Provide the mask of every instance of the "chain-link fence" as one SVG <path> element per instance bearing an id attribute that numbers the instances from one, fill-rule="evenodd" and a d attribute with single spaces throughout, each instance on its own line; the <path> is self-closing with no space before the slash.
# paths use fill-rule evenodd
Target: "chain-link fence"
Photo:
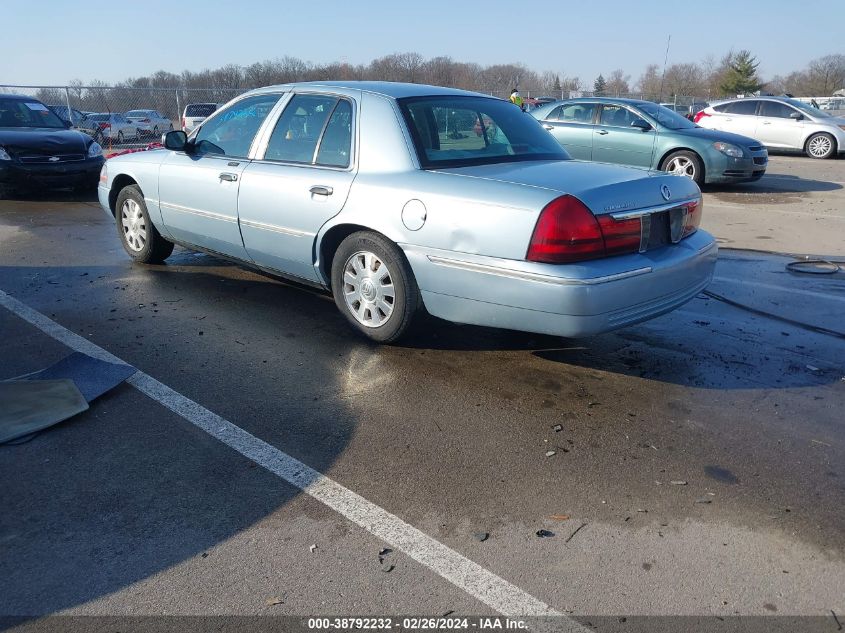
<path id="1" fill-rule="evenodd" d="M 162 134 L 172 129 L 181 129 L 202 116 L 206 116 L 218 105 L 225 103 L 245 91 L 241 89 L 219 88 L 177 88 L 171 89 L 92 86 L 34 86 L 0 85 L 0 94 L 14 94 L 34 97 L 48 106 L 61 118 L 73 127 L 91 135 L 108 150 L 135 147 L 159 140 Z"/>

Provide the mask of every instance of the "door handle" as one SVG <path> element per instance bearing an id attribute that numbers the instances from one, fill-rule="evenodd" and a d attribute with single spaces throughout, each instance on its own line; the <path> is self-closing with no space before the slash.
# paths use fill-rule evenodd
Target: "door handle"
<path id="1" fill-rule="evenodd" d="M 545 129 L 550 131 L 554 129 L 554 127 L 550 125 L 543 125 L 543 126 Z"/>
<path id="2" fill-rule="evenodd" d="M 603 130 L 597 130 L 597 134 L 602 135 L 607 135 L 609 131 L 601 129 Z"/>
<path id="3" fill-rule="evenodd" d="M 327 196 L 332 195 L 333 191 L 333 188 L 329 186 L 321 186 L 312 186 L 310 189 L 311 194 Z"/>
<path id="4" fill-rule="evenodd" d="M 237 174 L 228 173 L 224 172 L 225 173 L 220 173 L 219 176 L 220 180 L 223 181 L 234 182 L 238 180 L 238 178 Z"/>

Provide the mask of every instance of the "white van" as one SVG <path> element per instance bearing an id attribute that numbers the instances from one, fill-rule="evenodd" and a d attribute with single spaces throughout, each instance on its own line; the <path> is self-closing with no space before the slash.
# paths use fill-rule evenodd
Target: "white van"
<path id="1" fill-rule="evenodd" d="M 194 103 L 186 105 L 182 116 L 181 127 L 188 135 L 219 107 L 217 103 Z"/>

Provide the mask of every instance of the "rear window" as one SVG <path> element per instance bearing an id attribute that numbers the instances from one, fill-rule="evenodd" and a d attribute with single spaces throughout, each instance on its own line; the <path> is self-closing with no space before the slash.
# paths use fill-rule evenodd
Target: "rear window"
<path id="1" fill-rule="evenodd" d="M 142 110 L 135 110 L 127 112 L 125 116 L 129 117 L 133 117 L 148 116 L 151 112 L 152 111 Z"/>
<path id="2" fill-rule="evenodd" d="M 99 122 L 108 121 L 110 117 L 109 116 L 109 115 L 102 114 L 104 115 L 96 114 L 88 117 L 89 120 Z"/>
<path id="3" fill-rule="evenodd" d="M 196 117 L 207 117 L 214 113 L 217 108 L 216 104 L 190 104 L 186 106 L 185 116 Z"/>
<path id="4" fill-rule="evenodd" d="M 398 102 L 414 142 L 421 165 L 425 168 L 478 165 L 495 163 L 540 160 L 562 160 L 570 158 L 553 137 L 544 130 L 538 121 L 510 103 L 499 99 L 467 96 L 438 96 L 399 99 Z"/>

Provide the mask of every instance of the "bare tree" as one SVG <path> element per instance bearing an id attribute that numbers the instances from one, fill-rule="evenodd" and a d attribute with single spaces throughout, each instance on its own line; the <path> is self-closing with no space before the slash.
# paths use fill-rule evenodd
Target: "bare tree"
<path id="1" fill-rule="evenodd" d="M 607 94 L 618 96 L 630 93 L 630 87 L 629 85 L 630 75 L 626 75 L 622 69 L 615 69 L 610 74 L 606 83 L 606 90 Z"/>

